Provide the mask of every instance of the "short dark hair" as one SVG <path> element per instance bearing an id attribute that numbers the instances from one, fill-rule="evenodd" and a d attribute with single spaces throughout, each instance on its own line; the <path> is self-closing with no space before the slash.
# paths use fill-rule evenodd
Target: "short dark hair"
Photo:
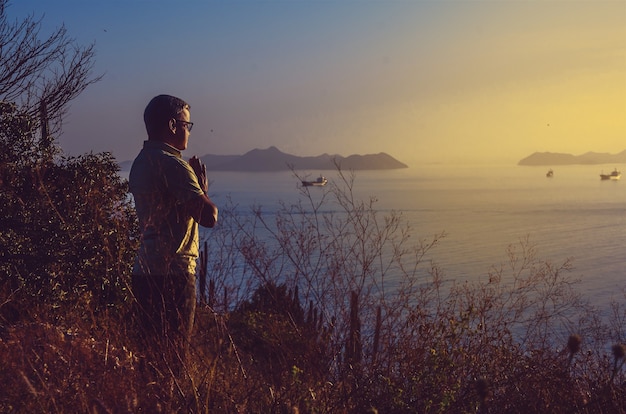
<path id="1" fill-rule="evenodd" d="M 172 118 L 177 118 L 180 113 L 185 109 L 190 110 L 190 105 L 183 100 L 174 96 L 162 94 L 155 97 L 149 102 L 144 111 L 144 123 L 149 137 L 156 136 L 160 131 L 166 127 L 166 123 Z"/>

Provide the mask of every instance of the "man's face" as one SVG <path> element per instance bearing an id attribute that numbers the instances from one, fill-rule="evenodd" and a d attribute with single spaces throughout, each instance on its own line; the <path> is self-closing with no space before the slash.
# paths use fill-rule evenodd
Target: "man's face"
<path id="1" fill-rule="evenodd" d="M 188 124 L 185 123 L 190 121 L 190 113 L 188 109 L 183 109 L 183 110 L 178 116 L 178 117 L 171 121 L 174 128 L 172 130 L 172 141 L 168 143 L 181 151 L 186 149 L 188 144 L 188 140 L 190 133 L 188 129 Z"/>

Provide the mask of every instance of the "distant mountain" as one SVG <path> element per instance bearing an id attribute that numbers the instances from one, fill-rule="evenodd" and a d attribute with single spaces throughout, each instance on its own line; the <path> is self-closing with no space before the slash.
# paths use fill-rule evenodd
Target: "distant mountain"
<path id="1" fill-rule="evenodd" d="M 336 170 L 335 163 L 343 170 L 379 170 L 409 168 L 408 166 L 385 153 L 361 155 L 351 155 L 347 157 L 336 155 L 323 154 L 318 156 L 311 156 L 301 157 L 281 152 L 278 148 L 273 146 L 266 149 L 254 149 L 242 155 L 218 155 L 208 154 L 200 157 L 208 170 L 217 171 L 247 171 L 254 172 L 287 170 L 291 167 L 297 170 Z M 133 161 L 124 161 L 119 163 L 121 171 L 129 171 Z"/>
<path id="2" fill-rule="evenodd" d="M 325 154 L 314 156 L 301 157 L 281 152 L 278 148 L 272 146 L 267 149 L 254 149 L 241 156 L 230 156 L 208 155 L 200 157 L 208 170 L 219 171 L 276 171 L 287 170 L 292 167 L 298 170 L 330 170 L 335 169 L 335 161 L 343 170 L 374 170 L 407 168 L 408 166 L 385 153 L 362 155 L 352 155 L 348 157 Z"/>
<path id="3" fill-rule="evenodd" d="M 587 165 L 602 164 L 622 164 L 626 163 L 626 150 L 616 154 L 588 152 L 577 156 L 563 153 L 536 152 L 518 162 L 518 165 L 531 166 L 543 166 L 564 165 L 583 164 Z"/>

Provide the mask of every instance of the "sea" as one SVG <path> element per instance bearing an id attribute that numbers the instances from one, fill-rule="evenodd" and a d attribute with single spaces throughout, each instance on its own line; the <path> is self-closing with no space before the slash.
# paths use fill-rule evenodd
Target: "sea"
<path id="1" fill-rule="evenodd" d="M 440 267 L 446 279 L 456 281 L 484 279 L 492 269 L 508 265 L 507 248 L 526 240 L 534 247 L 538 258 L 557 265 L 571 259 L 571 278 L 580 280 L 576 288 L 599 309 L 608 309 L 611 300 L 626 306 L 626 179 L 610 181 L 600 179 L 600 173 L 613 171 L 614 165 L 576 165 L 552 167 L 555 175 L 547 177 L 548 168 L 512 165 L 458 165 L 428 164 L 405 169 L 354 172 L 353 192 L 356 197 L 365 200 L 376 199 L 374 207 L 382 213 L 400 212 L 411 228 L 412 238 L 428 240 L 444 231 L 446 235 L 428 254 L 428 260 Z M 297 178 L 292 171 L 276 172 L 209 172 L 211 198 L 218 206 L 233 205 L 242 212 L 256 205 L 267 215 L 273 214 L 284 204 L 296 203 L 301 195 L 299 178 L 316 179 L 321 173 L 329 179 L 329 187 L 341 181 L 337 171 L 299 171 Z M 313 197 L 319 197 L 328 187 L 308 189 Z M 211 237 L 210 230 L 203 237 Z"/>

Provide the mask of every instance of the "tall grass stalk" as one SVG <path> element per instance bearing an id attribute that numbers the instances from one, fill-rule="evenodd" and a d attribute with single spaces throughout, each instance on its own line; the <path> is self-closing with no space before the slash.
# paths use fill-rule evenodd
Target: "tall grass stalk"
<path id="1" fill-rule="evenodd" d="M 78 289 L 74 298 L 36 302 L 36 296 L 22 294 L 12 283 L 0 285 L 0 384 L 0 412 L 64 412 L 325 413 L 483 413 L 626 412 L 626 379 L 622 346 L 611 348 L 607 344 L 624 344 L 624 305 L 616 301 L 607 320 L 579 294 L 570 259 L 557 264 L 539 257 L 528 237 L 502 250 L 508 263 L 467 281 L 450 282 L 442 269 L 428 259 L 431 249 L 446 249 L 444 233 L 422 240 L 398 212 L 380 213 L 375 198 L 360 200 L 354 194 L 355 177 L 338 169 L 336 178 L 326 188 L 302 188 L 300 201 L 267 213 L 259 205 L 243 211 L 233 204 L 221 208 L 223 220 L 204 244 L 200 268 L 200 295 L 189 359 L 180 357 L 181 369 L 173 369 L 167 350 L 146 348 L 132 322 L 132 297 L 126 296 L 130 255 L 121 255 L 110 245 L 98 254 L 111 254 L 107 269 L 122 270 L 110 298 L 123 298 L 108 307 L 94 297 L 94 289 Z M 4 267 L 16 279 L 23 269 Z M 76 240 L 89 243 L 80 232 Z"/>

